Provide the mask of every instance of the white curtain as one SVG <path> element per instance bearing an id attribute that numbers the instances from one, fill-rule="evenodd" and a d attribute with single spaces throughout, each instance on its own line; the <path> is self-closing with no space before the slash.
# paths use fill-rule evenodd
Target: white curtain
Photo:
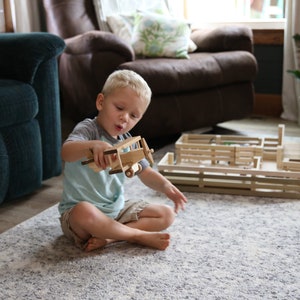
<path id="1" fill-rule="evenodd" d="M 14 30 L 16 32 L 28 32 L 41 31 L 40 9 L 39 0 L 10 0 Z"/>
<path id="2" fill-rule="evenodd" d="M 283 75 L 282 98 L 283 109 L 282 118 L 287 120 L 299 122 L 297 123 L 300 124 L 300 81 L 295 79 L 292 75 L 287 73 L 287 70 L 294 70 L 299 68 L 299 62 L 297 62 L 297 56 L 296 49 L 293 37 L 296 33 L 300 34 L 300 0 L 286 0 L 286 25 L 284 39 L 284 52 Z"/>

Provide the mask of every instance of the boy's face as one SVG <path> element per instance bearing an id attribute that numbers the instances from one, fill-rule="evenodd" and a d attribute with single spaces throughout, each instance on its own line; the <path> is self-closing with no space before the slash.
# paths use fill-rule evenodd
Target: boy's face
<path id="1" fill-rule="evenodd" d="M 104 94 L 99 94 L 96 101 L 96 105 L 97 109 L 100 113 L 98 115 L 98 121 L 101 126 L 112 136 L 116 138 L 119 135 L 129 131 L 133 128 L 142 117 L 147 108 L 148 104 L 147 101 L 141 98 L 129 87 L 119 88 L 114 91 L 107 96 L 102 95 Z"/>

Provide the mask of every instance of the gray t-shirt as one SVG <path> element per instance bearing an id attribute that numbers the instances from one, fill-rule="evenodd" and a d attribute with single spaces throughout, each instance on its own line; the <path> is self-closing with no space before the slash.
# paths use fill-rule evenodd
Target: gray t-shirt
<path id="1" fill-rule="evenodd" d="M 89 167 L 81 165 L 81 160 L 73 162 L 65 162 L 64 173 L 63 191 L 62 200 L 59 205 L 59 210 L 60 214 L 71 208 L 78 203 L 82 201 L 86 201 L 91 203 L 108 216 L 112 218 L 117 217 L 120 211 L 124 206 L 124 189 L 123 187 L 125 179 L 124 173 L 119 173 L 110 175 L 108 169 L 96 172 Z M 94 119 L 86 119 L 78 124 L 77 125 L 69 136 L 66 141 L 100 140 L 108 143 L 114 145 L 127 138 L 132 136 L 128 133 L 118 136 L 118 140 L 112 137 L 102 128 L 97 123 L 96 118 Z M 143 169 L 149 166 L 148 160 L 143 159 L 140 163 Z"/>

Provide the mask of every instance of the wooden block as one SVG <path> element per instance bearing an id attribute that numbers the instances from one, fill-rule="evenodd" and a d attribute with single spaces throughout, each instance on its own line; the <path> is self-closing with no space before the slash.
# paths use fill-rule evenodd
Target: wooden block
<path id="1" fill-rule="evenodd" d="M 300 199 L 300 155 L 292 157 L 285 157 L 285 153 L 290 153 L 289 149 L 284 143 L 284 125 L 279 125 L 278 130 L 278 138 L 256 138 L 214 135 L 200 135 L 186 134 L 179 138 L 175 145 L 175 152 L 176 159 L 174 159 L 174 153 L 167 153 L 157 165 L 159 171 L 171 181 L 184 191 L 227 193 L 260 196 L 265 196 Z M 298 145 L 297 149 L 300 149 L 300 145 Z"/>

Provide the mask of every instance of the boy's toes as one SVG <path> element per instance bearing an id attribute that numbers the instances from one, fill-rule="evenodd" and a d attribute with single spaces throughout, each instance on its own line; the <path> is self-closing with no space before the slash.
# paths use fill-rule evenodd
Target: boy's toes
<path id="1" fill-rule="evenodd" d="M 107 241 L 105 240 L 100 239 L 93 237 L 91 237 L 88 241 L 85 248 L 85 251 L 88 252 L 101 248 L 103 248 L 107 243 Z"/>

